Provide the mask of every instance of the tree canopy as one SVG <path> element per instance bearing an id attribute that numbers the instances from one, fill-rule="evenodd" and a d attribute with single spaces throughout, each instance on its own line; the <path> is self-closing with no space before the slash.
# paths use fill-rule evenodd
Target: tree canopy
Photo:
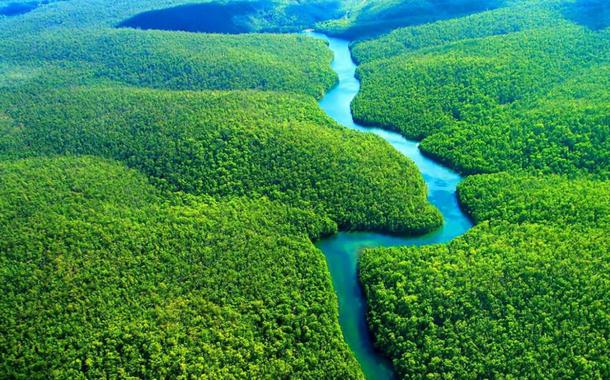
<path id="1" fill-rule="evenodd" d="M 254 377 L 281 378 L 290 376 L 313 377 L 361 378 L 358 366 L 343 341 L 337 321 L 337 307 L 323 255 L 309 239 L 334 231 L 336 226 L 327 219 L 265 200 L 234 198 L 223 201 L 177 193 L 163 193 L 149 183 L 144 175 L 119 163 L 92 157 L 55 157 L 0 163 L 0 286 L 3 296 L 0 302 L 0 378 L 100 378 L 105 377 L 174 378 L 241 378 L 245 372 Z"/>

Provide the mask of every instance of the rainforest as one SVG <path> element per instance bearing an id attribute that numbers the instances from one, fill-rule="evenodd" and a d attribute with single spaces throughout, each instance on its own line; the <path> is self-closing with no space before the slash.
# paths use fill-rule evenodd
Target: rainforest
<path id="1" fill-rule="evenodd" d="M 600 0 L 133 0 L 0 0 L 0 379 L 610 379 L 610 3 Z"/>

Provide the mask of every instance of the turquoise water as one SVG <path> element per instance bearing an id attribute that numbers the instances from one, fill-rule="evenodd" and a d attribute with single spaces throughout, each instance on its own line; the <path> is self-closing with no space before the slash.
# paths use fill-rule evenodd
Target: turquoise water
<path id="1" fill-rule="evenodd" d="M 435 232 L 420 237 L 404 237 L 368 232 L 341 232 L 316 244 L 325 254 L 339 303 L 339 321 L 346 341 L 360 364 L 367 379 L 371 380 L 395 378 L 391 364 L 386 358 L 375 351 L 366 320 L 366 300 L 358 280 L 357 266 L 359 253 L 363 248 L 401 246 L 423 245 L 447 242 L 462 234 L 472 227 L 471 221 L 460 209 L 456 195 L 456 187 L 462 178 L 455 172 L 422 155 L 418 148 L 418 142 L 408 140 L 397 133 L 376 128 L 364 127 L 353 122 L 350 105 L 360 88 L 360 83 L 355 77 L 356 66 L 353 61 L 349 49 L 349 41 L 329 37 L 316 33 L 307 33 L 311 36 L 327 40 L 335 56 L 332 66 L 339 76 L 339 84 L 320 101 L 321 108 L 330 116 L 341 124 L 351 129 L 378 135 L 387 141 L 397 150 L 415 162 L 423 176 L 429 191 L 428 200 L 440 210 L 446 223 Z"/>

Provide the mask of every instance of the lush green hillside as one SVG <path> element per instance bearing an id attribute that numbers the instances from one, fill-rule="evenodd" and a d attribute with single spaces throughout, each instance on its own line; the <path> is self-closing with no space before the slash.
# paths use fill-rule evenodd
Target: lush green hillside
<path id="1" fill-rule="evenodd" d="M 569 180 L 558 176 L 545 176 L 539 177 L 525 176 L 515 176 L 505 173 L 470 176 L 459 185 L 459 197 L 466 210 L 477 223 L 487 220 L 494 221 L 507 221 L 513 223 L 573 224 L 585 226 L 594 226 L 610 228 L 610 181 L 596 181 L 584 179 Z"/>
<path id="2" fill-rule="evenodd" d="M 116 83 L 157 88 L 185 90 L 218 89 L 256 89 L 304 93 L 318 98 L 334 84 L 336 77 L 329 66 L 332 56 L 322 41 L 295 35 L 248 34 L 231 36 L 118 28 L 122 22 L 145 11 L 168 8 L 196 3 L 188 0 L 135 0 L 127 2 L 109 2 L 105 0 L 70 0 L 66 1 L 38 2 L 39 6 L 30 12 L 16 16 L 0 16 L 0 84 L 8 82 L 15 86 L 10 79 L 18 76 L 19 82 L 28 81 L 42 82 L 50 86 L 101 83 Z M 290 0 L 264 6 L 272 15 L 297 13 L 302 5 Z M 287 21 L 284 16 L 277 18 L 260 18 L 270 25 L 253 28 L 269 30 Z M 324 0 L 310 5 L 313 13 L 317 7 L 331 6 Z M 182 17 L 193 16 L 193 10 L 186 9 Z"/>
<path id="3" fill-rule="evenodd" d="M 426 187 L 414 164 L 376 136 L 347 130 L 326 117 L 315 102 L 337 81 L 330 67 L 331 54 L 323 42 L 302 35 L 238 34 L 243 32 L 296 31 L 313 26 L 340 35 L 361 37 L 406 25 L 416 25 L 352 45 L 363 89 L 352 106 L 358 121 L 397 130 L 421 141 L 423 152 L 465 173 L 491 173 L 469 177 L 459 188 L 460 201 L 479 226 L 446 246 L 365 251 L 359 273 L 370 303 L 369 318 L 378 346 L 391 357 L 402 378 L 610 378 L 610 185 L 610 7 L 601 0 L 422 0 L 404 1 L 300 0 L 204 2 L 196 0 L 101 0 L 0 1 L 0 292 L 0 378 L 244 378 L 363 378 L 339 330 L 336 300 L 324 256 L 310 242 L 340 228 L 410 233 L 428 232 L 442 224 L 439 212 L 426 201 Z"/>
<path id="4" fill-rule="evenodd" d="M 467 177 L 458 190 L 461 204 L 479 225 L 449 244 L 417 248 L 376 249 L 365 251 L 360 262 L 360 276 L 370 303 L 369 320 L 379 347 L 391 357 L 401 378 L 492 378 L 506 376 L 520 378 L 607 378 L 610 374 L 610 343 L 607 339 L 610 328 L 610 317 L 607 312 L 610 307 L 610 182 L 584 178 L 574 179 L 558 176 L 532 176 L 498 173 Z"/>
<path id="5" fill-rule="evenodd" d="M 536 0 L 524 1 L 518 2 L 510 7 L 503 7 L 495 10 L 478 13 L 474 15 L 441 22 L 430 23 L 415 27 L 395 29 L 389 33 L 377 38 L 359 41 L 353 45 L 352 52 L 355 60 L 360 63 L 364 63 L 378 59 L 388 58 L 402 54 L 462 40 L 505 34 L 547 26 L 555 26 L 561 22 L 557 17 L 557 10 L 562 0 L 550 0 L 542 2 Z"/>
<path id="6" fill-rule="evenodd" d="M 0 147 L 6 147 L 0 156 L 5 158 L 60 154 L 97 155 L 122 161 L 154 178 L 158 185 L 169 189 L 216 196 L 264 196 L 327 215 L 345 228 L 372 229 L 409 232 L 421 232 L 436 228 L 441 222 L 440 214 L 427 203 L 425 185 L 415 166 L 376 136 L 357 133 L 338 126 L 324 115 L 312 98 L 257 92 L 177 92 L 89 87 L 79 89 L 47 91 L 43 94 L 30 95 L 14 93 L 5 102 L 6 116 L 11 120 L 0 141 Z"/>
<path id="7" fill-rule="evenodd" d="M 610 65 L 606 63 L 583 69 L 564 82 L 552 88 L 545 94 L 530 103 L 526 100 L 518 101 L 506 111 L 493 115 L 490 120 L 483 120 L 472 124 L 462 123 L 443 129 L 422 141 L 421 148 L 430 155 L 437 157 L 466 173 L 489 172 L 504 170 L 526 170 L 533 173 L 558 173 L 574 176 L 591 174 L 603 179 L 610 179 Z M 596 55 L 603 56 L 605 50 L 600 50 Z M 610 39 L 605 45 L 610 46 Z"/>
<path id="8" fill-rule="evenodd" d="M 308 239 L 334 230 L 333 224 L 308 213 L 264 201 L 237 199 L 224 201 L 175 195 L 165 198 L 142 175 L 119 164 L 94 158 L 33 159 L 0 164 L 0 286 L 3 296 L 0 302 L 0 378 L 165 378 L 240 378 L 245 373 L 258 378 L 360 378 L 359 370 L 342 339 L 337 321 L 337 308 L 323 256 Z"/>
<path id="9" fill-rule="evenodd" d="M 151 11 L 194 19 L 211 8 L 183 0 L 111 2 L 104 0 L 33 1 L 26 13 L 0 15 L 0 288 L 5 297 L 0 301 L 0 378 L 242 378 L 362 378 L 361 370 L 344 342 L 338 326 L 337 304 L 324 258 L 310 241 L 340 228 L 369 229 L 418 233 L 438 227 L 441 214 L 427 202 L 425 185 L 414 165 L 377 137 L 348 131 L 328 119 L 315 103 L 337 80 L 330 67 L 331 54 L 323 42 L 305 36 L 260 34 L 220 35 L 123 28 L 130 25 L 147 29 L 147 25 L 122 23 Z M 314 2 L 280 1 L 238 22 L 247 24 L 247 31 L 299 29 L 341 11 L 335 1 Z M 182 29 L 171 22 L 166 29 Z"/>
<path id="10" fill-rule="evenodd" d="M 370 303 L 369 320 L 379 347 L 391 357 L 401 378 L 605 378 L 610 376 L 609 334 L 610 278 L 607 274 L 610 254 L 608 235 L 610 216 L 610 70 L 610 31 L 567 16 L 584 2 L 540 2 L 412 28 L 400 29 L 381 38 L 353 45 L 353 52 L 362 65 L 359 70 L 363 88 L 353 107 L 358 120 L 398 130 L 409 137 L 422 138 L 421 150 L 465 173 L 506 172 L 468 177 L 459 187 L 460 203 L 479 225 L 450 244 L 428 247 L 365 251 L 361 261 L 360 276 Z"/>
<path id="11" fill-rule="evenodd" d="M 399 30 L 378 40 L 354 45 L 354 52 L 359 60 L 367 62 L 358 69 L 363 87 L 353 106 L 356 117 L 363 122 L 396 129 L 413 138 L 425 138 L 420 148 L 428 154 L 466 173 L 490 172 L 512 170 L 576 175 L 586 173 L 608 179 L 610 143 L 609 135 L 610 74 L 610 29 L 595 30 L 573 23 L 562 15 L 567 5 L 535 7 L 532 3 L 528 12 L 519 12 L 520 7 L 502 9 L 479 15 L 418 27 Z"/>
<path id="12" fill-rule="evenodd" d="M 433 21 L 452 18 L 496 8 L 505 5 L 506 0 L 422 0 L 401 1 L 391 0 L 372 0 L 370 1 L 346 1 L 344 7 L 346 11 L 345 15 L 341 18 L 319 22 L 317 27 L 325 32 L 349 38 L 355 38 L 373 35 L 389 31 L 398 27 L 428 23 Z"/>
<path id="13" fill-rule="evenodd" d="M 6 70 L 32 72 L 23 79 L 52 86 L 109 82 L 157 88 L 198 90 L 207 89 L 256 89 L 297 92 L 319 97 L 334 84 L 336 78 L 329 66 L 332 56 L 323 42 L 302 36 L 290 35 L 254 35 L 228 36 L 151 31 L 119 30 L 87 31 L 62 30 L 54 32 L 35 34 L 0 41 L 0 49 Z"/>
<path id="14" fill-rule="evenodd" d="M 0 22 L 4 22 L 7 28 L 0 27 L 0 31 L 16 31 L 39 32 L 49 28 L 53 29 L 102 27 L 106 28 L 116 26 L 127 20 L 156 12 L 165 19 L 165 23 L 171 29 L 183 22 L 196 26 L 206 27 L 205 24 L 223 23 L 227 26 L 234 24 L 244 29 L 239 32 L 284 31 L 300 31 L 322 20 L 339 17 L 343 12 L 344 2 L 339 0 L 312 0 L 305 2 L 297 0 L 230 0 L 226 1 L 192 0 L 134 0 L 122 2 L 110 2 L 106 0 L 52 0 L 48 1 L 26 0 L 2 0 L 0 4 Z M 2 9 L 9 6 L 14 9 L 25 8 L 23 12 L 7 16 L 2 13 Z M 231 33 L 231 30 L 219 30 L 219 32 Z"/>
<path id="15" fill-rule="evenodd" d="M 483 224 L 448 245 L 415 248 L 366 250 L 361 260 L 361 276 L 371 308 L 369 320 L 380 347 L 392 357 L 395 367 L 402 378 L 449 378 L 464 379 L 487 378 L 580 378 L 587 379 L 606 378 L 610 376 L 610 346 L 607 338 L 610 331 L 610 249 L 610 241 L 607 229 L 586 230 L 530 224 L 516 225 L 499 223 L 492 226 Z"/>

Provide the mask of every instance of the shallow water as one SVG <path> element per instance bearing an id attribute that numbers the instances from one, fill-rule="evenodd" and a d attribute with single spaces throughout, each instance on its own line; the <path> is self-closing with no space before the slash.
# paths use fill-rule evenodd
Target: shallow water
<path id="1" fill-rule="evenodd" d="M 416 237 L 403 237 L 371 232 L 341 232 L 316 244 L 325 254 L 333 281 L 334 288 L 339 300 L 339 321 L 346 341 L 360 364 L 367 379 L 391 379 L 395 378 L 391 363 L 382 355 L 375 351 L 366 320 L 366 300 L 358 280 L 358 261 L 359 253 L 363 248 L 423 245 L 447 242 L 464 233 L 472 227 L 472 223 L 459 207 L 456 194 L 456 188 L 462 177 L 457 173 L 422 155 L 418 148 L 417 142 L 406 139 L 397 133 L 377 128 L 364 127 L 355 123 L 352 118 L 350 105 L 360 88 L 360 83 L 355 77 L 356 66 L 353 61 L 349 49 L 349 41 L 330 37 L 316 33 L 307 33 L 311 36 L 327 40 L 335 56 L 332 66 L 339 76 L 339 84 L 320 101 L 320 106 L 325 112 L 339 123 L 351 129 L 378 135 L 390 143 L 395 149 L 415 162 L 423 176 L 429 191 L 428 200 L 439 209 L 444 217 L 445 223 L 441 228 L 427 235 Z"/>

